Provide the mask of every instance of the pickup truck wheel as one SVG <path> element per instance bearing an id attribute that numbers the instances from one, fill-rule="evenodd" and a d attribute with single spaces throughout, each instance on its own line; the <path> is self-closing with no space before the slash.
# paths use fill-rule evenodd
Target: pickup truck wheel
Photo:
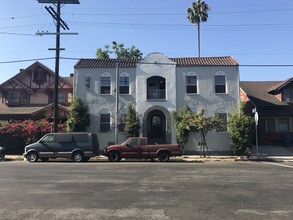
<path id="1" fill-rule="evenodd" d="M 116 151 L 110 151 L 108 154 L 108 160 L 112 162 L 117 162 L 121 160 L 119 153 Z"/>
<path id="2" fill-rule="evenodd" d="M 165 162 L 169 161 L 170 155 L 168 152 L 164 151 L 163 151 L 159 153 L 158 157 L 161 162 Z"/>
<path id="3" fill-rule="evenodd" d="M 82 152 L 77 151 L 77 152 L 74 153 L 72 157 L 72 159 L 76 162 L 80 162 L 84 161 L 84 156 Z"/>
<path id="4" fill-rule="evenodd" d="M 36 162 L 38 159 L 39 158 L 37 153 L 35 152 L 30 152 L 29 154 L 28 152 L 26 159 L 30 162 Z"/>

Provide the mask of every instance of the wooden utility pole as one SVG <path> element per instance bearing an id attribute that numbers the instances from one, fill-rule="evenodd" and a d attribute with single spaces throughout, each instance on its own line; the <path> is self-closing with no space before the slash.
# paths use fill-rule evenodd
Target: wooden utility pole
<path id="1" fill-rule="evenodd" d="M 60 37 L 61 33 L 60 31 L 61 27 L 65 30 L 69 30 L 68 26 L 67 25 L 61 18 L 61 3 L 64 4 L 79 4 L 79 0 L 38 0 L 39 3 L 52 3 L 56 5 L 57 11 L 56 13 L 52 7 L 45 7 L 46 9 L 55 20 L 56 22 L 56 33 L 54 33 L 56 36 L 56 47 L 54 48 L 49 48 L 49 50 L 54 50 L 56 51 L 55 60 L 55 74 L 54 95 L 54 129 L 53 129 L 55 133 L 58 132 L 58 124 L 59 110 L 58 106 L 59 74 L 60 54 L 60 50 L 65 50 L 64 48 L 60 48 Z M 45 33 L 41 32 L 43 33 L 36 33 L 39 35 L 49 35 L 53 33 Z M 78 34 L 76 33 L 68 33 L 71 34 Z"/>

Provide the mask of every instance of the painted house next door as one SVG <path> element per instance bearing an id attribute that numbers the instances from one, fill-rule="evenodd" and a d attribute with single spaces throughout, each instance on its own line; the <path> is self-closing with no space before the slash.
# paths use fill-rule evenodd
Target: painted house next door
<path id="1" fill-rule="evenodd" d="M 240 94 L 241 98 L 246 104 L 246 109 L 248 114 L 252 114 L 252 109 L 256 108 L 259 116 L 258 131 L 258 140 L 259 144 L 264 145 L 276 145 L 293 146 L 293 78 L 290 78 L 284 81 L 244 81 L 240 82 Z"/>
<path id="2" fill-rule="evenodd" d="M 239 104 L 239 74 L 238 63 L 231 57 L 189 58 L 167 58 L 164 54 L 158 53 L 153 53 L 142 59 L 119 59 L 119 110 L 118 114 L 119 128 L 118 142 L 125 140 L 123 129 L 127 103 L 132 103 L 139 115 L 141 126 L 141 135 L 148 137 L 151 143 L 176 143 L 176 132 L 171 117 L 172 111 L 180 110 L 184 105 L 188 105 L 192 111 L 201 112 L 203 109 L 206 116 L 212 116 L 215 112 L 219 113 L 223 120 L 227 121 L 227 114 L 234 110 Z M 112 143 L 116 140 L 114 135 L 116 108 L 116 65 L 118 60 L 114 59 L 82 59 L 75 65 L 74 94 L 80 97 L 89 108 L 90 122 L 89 131 L 98 133 L 102 148 Z M 229 137 L 226 129 L 222 130 L 209 133 L 207 139 L 210 150 L 215 151 L 230 151 Z M 191 132 L 186 148 L 186 152 L 194 152 L 200 150 L 198 144 L 200 138 L 198 132 Z"/>
<path id="3" fill-rule="evenodd" d="M 52 119 L 54 110 L 53 109 L 55 76 L 54 72 L 40 62 L 36 62 L 25 69 L 21 69 L 20 72 L 0 85 L 0 121 L 20 120 L 31 119 L 38 119 L 45 118 Z M 63 121 L 67 120 L 68 114 L 68 108 L 71 104 L 73 92 L 73 77 L 63 77 L 59 76 L 59 91 L 58 95 L 59 109 L 59 119 Z"/>

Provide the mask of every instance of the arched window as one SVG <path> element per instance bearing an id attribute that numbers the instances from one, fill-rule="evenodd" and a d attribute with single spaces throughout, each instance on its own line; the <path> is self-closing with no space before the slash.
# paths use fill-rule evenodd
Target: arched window
<path id="1" fill-rule="evenodd" d="M 215 75 L 215 93 L 226 93 L 226 77 L 225 73 L 221 72 L 217 72 Z"/>
<path id="2" fill-rule="evenodd" d="M 125 73 L 121 73 L 119 77 L 119 94 L 129 94 L 129 74 Z"/>
<path id="3" fill-rule="evenodd" d="M 219 109 L 217 109 L 216 112 L 219 116 L 219 117 L 222 121 L 223 123 L 223 127 L 221 129 L 217 129 L 217 132 L 227 132 L 227 122 L 228 124 L 227 120 L 228 122 L 227 117 L 227 111 L 226 113 L 225 109 L 221 108 Z"/>
<path id="4" fill-rule="evenodd" d="M 111 77 L 109 73 L 104 73 L 102 74 L 100 80 L 101 78 L 100 86 L 101 84 L 101 94 L 111 94 Z"/>
<path id="5" fill-rule="evenodd" d="M 154 100 L 159 99 L 166 99 L 166 82 L 165 78 L 158 76 L 154 76 L 147 79 L 147 97 L 148 101 L 150 99 Z"/>
<path id="6" fill-rule="evenodd" d="M 109 110 L 105 110 L 105 109 L 101 111 L 100 114 L 100 132 L 106 132 L 110 131 L 111 115 L 110 111 Z"/>
<path id="7" fill-rule="evenodd" d="M 86 90 L 90 90 L 91 88 L 91 75 L 90 74 L 86 74 L 85 77 L 85 88 Z"/>
<path id="8" fill-rule="evenodd" d="M 191 73 L 187 73 L 186 78 L 186 93 L 189 94 L 196 94 L 198 93 L 197 88 L 197 77 L 196 73 L 190 72 Z"/>

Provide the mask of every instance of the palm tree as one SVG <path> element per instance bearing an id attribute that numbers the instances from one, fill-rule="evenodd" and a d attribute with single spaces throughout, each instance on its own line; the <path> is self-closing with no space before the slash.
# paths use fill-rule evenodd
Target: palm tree
<path id="1" fill-rule="evenodd" d="M 196 0 L 198 1 L 192 3 L 191 7 L 187 9 L 188 16 L 187 17 L 189 21 L 193 24 L 196 24 L 198 29 L 198 57 L 200 57 L 200 22 L 206 22 L 208 18 L 208 10 L 210 10 L 209 6 L 203 1 L 199 0 Z"/>

